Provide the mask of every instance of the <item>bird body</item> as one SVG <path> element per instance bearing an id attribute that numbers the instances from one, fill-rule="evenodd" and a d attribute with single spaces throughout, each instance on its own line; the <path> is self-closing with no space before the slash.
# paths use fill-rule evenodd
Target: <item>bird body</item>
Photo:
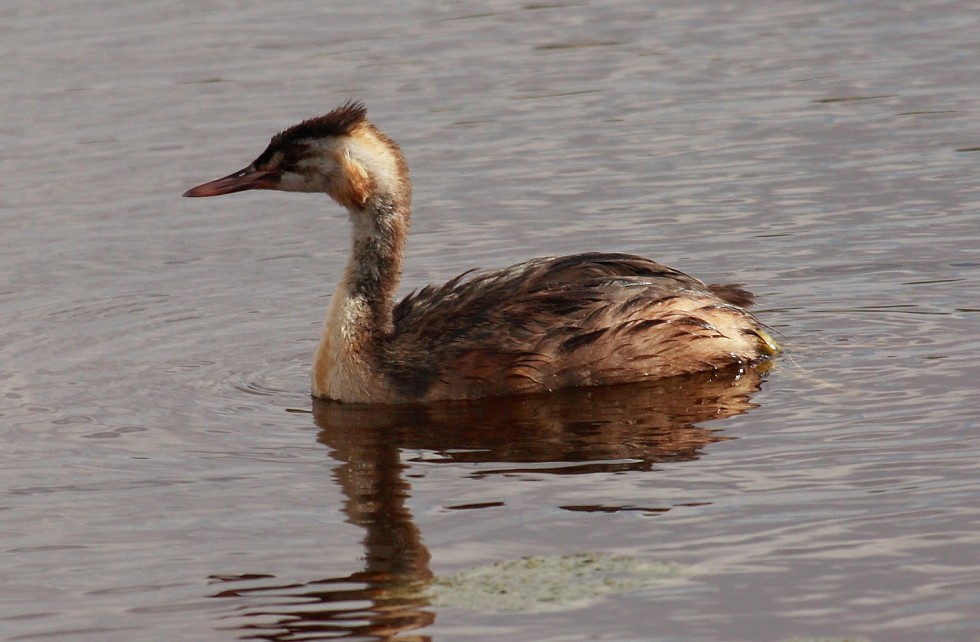
<path id="1" fill-rule="evenodd" d="M 326 115 L 305 121 L 274 136 L 265 152 L 244 170 L 189 190 L 184 196 L 210 196 L 252 189 L 327 193 L 350 213 L 353 247 L 343 276 L 334 293 L 312 367 L 312 395 L 341 401 L 385 404 L 475 398 L 546 391 L 575 386 L 616 384 L 671 376 L 753 362 L 774 356 L 779 349 L 752 314 L 744 309 L 755 297 L 735 285 L 708 285 L 685 274 L 642 257 L 625 254 L 595 253 L 533 259 L 496 272 L 465 273 L 441 286 L 427 286 L 394 303 L 411 211 L 411 186 L 406 162 L 398 146 L 368 121 L 362 104 L 348 103 Z"/>

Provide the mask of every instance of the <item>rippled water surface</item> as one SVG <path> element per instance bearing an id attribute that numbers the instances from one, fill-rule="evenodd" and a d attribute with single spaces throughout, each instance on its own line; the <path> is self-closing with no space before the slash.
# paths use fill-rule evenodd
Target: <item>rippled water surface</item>
<path id="1" fill-rule="evenodd" d="M 455 2 L 451 3 L 53 2 L 6 1 L 0 10 L 0 510 L 0 638 L 12 640 L 307 640 L 318 639 L 776 641 L 795 639 L 902 641 L 980 639 L 980 265 L 977 11 L 971 2 Z M 475 267 L 503 266 L 531 256 L 597 249 L 642 253 L 711 281 L 746 282 L 759 296 L 759 315 L 780 333 L 787 352 L 769 372 L 721 373 L 655 385 L 426 409 L 375 410 L 310 402 L 307 371 L 324 310 L 346 256 L 347 222 L 325 197 L 258 193 L 191 201 L 181 191 L 247 164 L 277 130 L 352 98 L 364 99 L 375 122 L 402 144 L 412 166 L 416 208 L 402 291 Z"/>

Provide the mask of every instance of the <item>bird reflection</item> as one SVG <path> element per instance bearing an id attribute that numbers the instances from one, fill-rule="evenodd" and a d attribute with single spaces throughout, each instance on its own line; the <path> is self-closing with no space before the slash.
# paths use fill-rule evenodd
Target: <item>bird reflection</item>
<path id="1" fill-rule="evenodd" d="M 406 503 L 411 490 L 403 472 L 420 459 L 448 465 L 466 463 L 467 475 L 484 478 L 523 471 L 539 474 L 579 474 L 649 470 L 659 462 L 697 460 L 705 445 L 725 438 L 698 423 L 739 414 L 754 407 L 749 396 L 759 389 L 765 368 L 754 368 L 704 373 L 641 384 L 574 389 L 549 395 L 508 398 L 476 402 L 446 402 L 423 406 L 371 406 L 315 400 L 314 418 L 321 431 L 318 438 L 338 463 L 334 473 L 346 498 L 343 510 L 350 523 L 364 528 L 364 568 L 344 577 L 317 579 L 297 584 L 280 584 L 270 575 L 213 576 L 211 580 L 222 588 L 214 597 L 248 599 L 253 606 L 239 606 L 234 612 L 241 639 L 280 641 L 346 639 L 421 642 L 431 638 L 413 633 L 435 621 L 435 611 L 425 593 L 433 578 L 429 565 L 430 556 Z M 623 507 L 571 506 L 565 509 L 611 512 Z M 414 459 L 403 460 L 403 451 L 412 451 Z"/>

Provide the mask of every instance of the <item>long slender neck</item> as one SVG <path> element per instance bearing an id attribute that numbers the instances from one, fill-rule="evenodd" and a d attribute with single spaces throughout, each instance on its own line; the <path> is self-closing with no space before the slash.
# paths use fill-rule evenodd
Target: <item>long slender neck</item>
<path id="1" fill-rule="evenodd" d="M 410 216 L 410 205 L 388 195 L 379 195 L 369 201 L 363 209 L 350 208 L 352 228 L 352 246 L 344 276 L 336 291 L 334 305 L 343 305 L 345 312 L 338 321 L 343 325 L 337 328 L 346 339 L 376 339 L 391 334 L 393 298 L 399 284 L 403 252 Z"/>
<path id="2" fill-rule="evenodd" d="M 334 182 L 327 192 L 335 201 L 347 207 L 352 225 L 352 243 L 350 256 L 343 276 L 334 293 L 327 316 L 322 338 L 314 358 L 312 378 L 314 396 L 347 401 L 389 402 L 393 400 L 382 376 L 385 342 L 393 333 L 393 298 L 399 283 L 403 251 L 410 219 L 411 189 L 405 162 L 397 146 L 374 129 L 367 129 L 348 140 L 345 152 L 334 157 L 333 169 L 346 180 Z"/>

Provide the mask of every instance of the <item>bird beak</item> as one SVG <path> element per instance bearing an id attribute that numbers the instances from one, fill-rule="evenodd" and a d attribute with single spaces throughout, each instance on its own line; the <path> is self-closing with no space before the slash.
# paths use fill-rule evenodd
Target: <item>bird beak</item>
<path id="1" fill-rule="evenodd" d="M 258 170 L 250 166 L 228 176 L 199 185 L 185 192 L 182 196 L 189 197 L 205 197 L 221 195 L 255 189 L 276 189 L 280 175 L 278 171 Z"/>

